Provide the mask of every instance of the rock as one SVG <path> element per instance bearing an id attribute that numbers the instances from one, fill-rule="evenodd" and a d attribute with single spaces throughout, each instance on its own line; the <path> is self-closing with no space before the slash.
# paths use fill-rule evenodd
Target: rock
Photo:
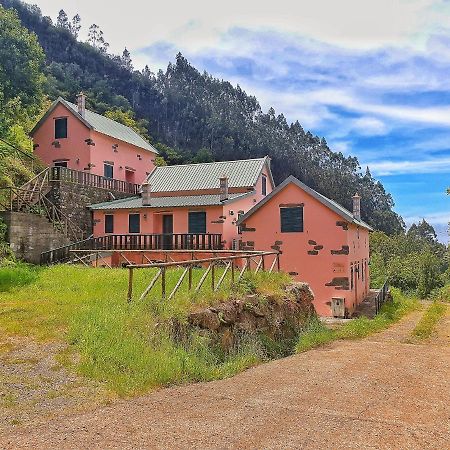
<path id="1" fill-rule="evenodd" d="M 188 318 L 188 321 L 191 325 L 199 327 L 204 329 L 208 329 L 212 331 L 218 330 L 220 326 L 220 321 L 218 315 L 212 311 L 209 308 L 207 309 L 196 312 L 191 313 Z"/>
<path id="2" fill-rule="evenodd" d="M 296 282 L 289 285 L 286 289 L 287 293 L 293 296 L 294 301 L 300 304 L 311 304 L 314 299 L 314 295 L 310 287 L 307 283 L 300 282 Z"/>

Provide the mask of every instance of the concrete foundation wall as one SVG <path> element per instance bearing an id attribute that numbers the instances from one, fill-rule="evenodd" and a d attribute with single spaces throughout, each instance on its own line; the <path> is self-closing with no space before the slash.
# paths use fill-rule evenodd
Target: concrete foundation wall
<path id="1" fill-rule="evenodd" d="M 8 228 L 7 233 L 7 240 L 10 244 L 11 248 L 15 253 L 16 257 L 30 263 L 39 264 L 41 253 L 48 250 L 69 244 L 71 242 L 62 233 L 58 232 L 46 218 L 32 213 L 1 211 L 0 216 L 6 224 Z"/>

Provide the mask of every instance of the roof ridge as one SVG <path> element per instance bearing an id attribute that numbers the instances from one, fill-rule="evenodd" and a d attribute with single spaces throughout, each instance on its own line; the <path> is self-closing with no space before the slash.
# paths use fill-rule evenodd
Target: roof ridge
<path id="1" fill-rule="evenodd" d="M 184 167 L 190 166 L 207 165 L 226 163 L 231 163 L 249 161 L 264 161 L 267 157 L 266 155 L 265 157 L 255 158 L 241 159 L 237 160 L 215 161 L 206 162 L 194 163 L 178 164 L 174 165 L 160 166 L 156 167 L 155 170 L 163 168 Z"/>

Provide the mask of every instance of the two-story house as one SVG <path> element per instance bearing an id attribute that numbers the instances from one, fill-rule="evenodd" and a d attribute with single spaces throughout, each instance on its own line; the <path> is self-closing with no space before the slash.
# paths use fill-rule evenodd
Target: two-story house
<path id="1" fill-rule="evenodd" d="M 64 167 L 77 171 L 136 184 L 142 183 L 155 166 L 154 161 L 158 151 L 131 128 L 85 108 L 85 96 L 81 92 L 77 99 L 77 104 L 71 103 L 60 97 L 51 106 L 30 132 L 33 139 L 35 154 L 48 166 Z"/>

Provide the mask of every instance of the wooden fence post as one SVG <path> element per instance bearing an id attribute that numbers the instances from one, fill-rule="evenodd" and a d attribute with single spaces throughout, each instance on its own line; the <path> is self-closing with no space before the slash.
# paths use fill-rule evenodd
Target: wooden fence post
<path id="1" fill-rule="evenodd" d="M 129 271 L 128 288 L 128 292 L 127 299 L 128 303 L 130 303 L 132 299 L 133 280 L 133 268 L 131 267 L 129 267 Z"/>
<path id="2" fill-rule="evenodd" d="M 165 299 L 166 297 L 166 269 L 165 267 L 161 267 L 161 278 L 162 282 L 161 283 L 162 299 Z"/>

